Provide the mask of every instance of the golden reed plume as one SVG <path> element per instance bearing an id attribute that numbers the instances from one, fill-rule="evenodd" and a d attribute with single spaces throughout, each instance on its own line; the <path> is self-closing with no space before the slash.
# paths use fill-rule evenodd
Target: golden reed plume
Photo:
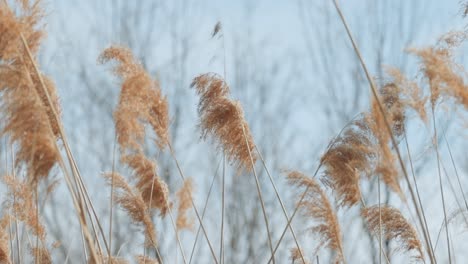
<path id="1" fill-rule="evenodd" d="M 42 29 L 41 22 L 43 15 L 39 0 L 30 5 L 28 1 L 22 1 L 19 6 L 19 12 L 14 12 L 2 0 L 0 8 L 0 90 L 2 97 L 0 104 L 2 126 L 0 133 L 8 136 L 12 145 L 17 145 L 16 156 L 16 166 L 25 166 L 30 183 L 35 184 L 47 176 L 58 160 L 60 155 L 55 142 L 58 136 L 58 129 L 59 125 L 53 115 L 53 111 L 47 102 L 45 91 L 41 87 L 39 77 L 34 69 L 34 66 L 29 59 L 20 34 L 24 36 L 34 58 L 36 57 L 44 33 Z M 50 79 L 42 75 L 53 105 L 55 112 L 59 112 L 59 104 L 55 86 Z"/>
<path id="2" fill-rule="evenodd" d="M 37 213 L 36 203 L 33 195 L 34 193 L 31 185 L 26 182 L 12 176 L 4 176 L 3 180 L 8 189 L 8 194 L 5 203 L 6 209 L 12 210 L 12 216 L 14 216 L 18 221 L 23 222 L 33 235 L 38 237 L 41 241 L 45 241 L 46 232 L 44 227 L 40 221 L 39 216 Z"/>
<path id="3" fill-rule="evenodd" d="M 294 247 L 290 249 L 290 259 L 292 263 L 292 264 L 310 264 L 310 261 L 307 259 L 305 259 L 305 263 L 302 261 L 302 257 L 300 257 L 304 255 L 304 253 L 302 249 L 297 247 Z"/>
<path id="4" fill-rule="evenodd" d="M 366 115 L 367 122 L 372 133 L 377 142 L 378 148 L 376 148 L 377 158 L 373 175 L 382 178 L 383 182 L 402 198 L 405 198 L 399 184 L 399 171 L 397 165 L 397 157 L 391 147 L 391 136 L 385 127 L 384 117 L 378 108 L 378 104 L 375 99 L 372 102 L 371 111 Z M 401 87 L 393 83 L 389 82 L 381 87 L 379 90 L 379 96 L 386 113 L 388 121 L 391 127 L 393 135 L 398 138 L 404 134 L 405 118 L 405 107 L 401 98 Z"/>
<path id="5" fill-rule="evenodd" d="M 422 245 L 413 226 L 404 218 L 400 211 L 387 205 L 381 205 L 379 209 L 379 205 L 376 205 L 362 209 L 362 215 L 366 220 L 370 230 L 374 236 L 379 237 L 380 228 L 381 229 L 386 240 L 395 240 L 398 244 L 397 249 L 408 252 L 414 250 L 418 254 L 414 257 L 419 260 L 423 259 Z"/>
<path id="6" fill-rule="evenodd" d="M 171 204 L 169 201 L 169 190 L 167 185 L 160 177 L 156 175 L 157 168 L 155 163 L 149 160 L 146 156 L 141 153 L 124 156 L 122 160 L 131 168 L 133 169 L 134 175 L 136 182 L 135 186 L 141 193 L 142 199 L 149 208 L 158 208 L 162 216 L 166 215 Z"/>
<path id="7" fill-rule="evenodd" d="M 202 138 L 206 138 L 207 136 L 211 136 L 216 139 L 218 146 L 222 149 L 228 160 L 232 163 L 236 164 L 239 171 L 243 169 L 252 170 L 251 154 L 255 164 L 256 156 L 252 153 L 255 146 L 248 124 L 245 120 L 243 111 L 240 103 L 229 98 L 229 88 L 224 79 L 219 75 L 212 73 L 207 73 L 194 78 L 191 85 L 196 91 L 200 98 L 198 106 L 198 110 L 200 117 L 200 127 L 202 131 Z"/>
<path id="8" fill-rule="evenodd" d="M 157 244 L 155 229 L 149 213 L 148 207 L 142 198 L 141 193 L 137 190 L 130 187 L 124 178 L 124 177 L 116 173 L 109 173 L 104 175 L 109 185 L 113 182 L 114 186 L 114 193 L 111 195 L 114 195 L 116 203 L 119 204 L 122 209 L 127 212 L 127 213 L 135 223 L 143 227 L 145 231 L 146 244 L 149 246 L 156 246 Z"/>
<path id="9" fill-rule="evenodd" d="M 129 264 L 130 262 L 125 259 L 121 257 L 117 257 L 111 256 L 113 257 L 98 255 L 99 256 L 99 260 L 102 260 L 102 264 L 103 263 L 114 264 Z M 97 263 L 92 259 L 89 259 L 88 264 L 100 264 L 101 262 Z"/>
<path id="10" fill-rule="evenodd" d="M 142 152 L 142 146 L 145 135 L 144 124 L 149 124 L 157 135 L 156 143 L 161 149 L 165 146 L 169 139 L 168 129 L 169 125 L 168 110 L 168 103 L 166 98 L 162 96 L 158 81 L 152 79 L 142 66 L 134 58 L 130 50 L 123 47 L 118 47 L 114 46 L 104 50 L 99 59 L 101 63 L 105 63 L 111 60 L 115 60 L 119 63 L 114 69 L 114 73 L 123 80 L 119 101 L 116 109 L 114 113 L 118 141 L 122 151 L 127 150 L 138 152 Z"/>
<path id="11" fill-rule="evenodd" d="M 0 220 L 0 263 L 9 264 L 11 263 L 10 252 L 10 238 L 7 230 L 8 230 L 9 226 L 13 220 L 11 216 L 9 214 L 5 214 Z"/>
<path id="12" fill-rule="evenodd" d="M 114 73 L 123 80 L 119 101 L 116 109 L 114 115 L 117 137 L 120 148 L 122 162 L 126 164 L 133 169 L 136 186 L 142 195 L 142 199 L 149 208 L 158 208 L 163 216 L 166 214 L 170 206 L 169 199 L 169 191 L 167 185 L 157 174 L 157 168 L 156 164 L 145 156 L 143 150 L 145 135 L 145 125 L 149 124 L 157 136 L 156 143 L 159 148 L 163 148 L 168 144 L 169 136 L 168 129 L 169 125 L 168 108 L 167 99 L 163 97 L 159 86 L 159 82 L 152 80 L 148 73 L 144 69 L 135 59 L 128 49 L 121 47 L 110 47 L 102 53 L 99 60 L 103 63 L 107 62 L 111 60 L 115 60 L 120 63 L 114 68 Z"/>
<path id="13" fill-rule="evenodd" d="M 49 252 L 46 248 L 42 247 L 35 247 L 31 249 L 31 255 L 32 255 L 34 259 L 34 263 L 43 264 L 53 264 L 51 256 Z"/>
<path id="14" fill-rule="evenodd" d="M 418 83 L 407 78 L 399 69 L 393 67 L 389 67 L 385 70 L 391 79 L 392 84 L 398 87 L 399 95 L 401 101 L 403 105 L 406 109 L 411 109 L 417 113 L 422 121 L 427 124 L 428 122 L 427 114 L 426 109 L 426 105 L 428 101 L 428 97 L 423 94 L 423 90 L 419 87 Z"/>
<path id="15" fill-rule="evenodd" d="M 438 45 L 432 47 L 416 49 L 409 49 L 409 52 L 414 54 L 420 58 L 422 64 L 421 66 L 421 70 L 427 80 L 428 81 L 431 93 L 431 102 L 434 107 L 440 96 L 445 96 L 453 98 L 458 103 L 468 109 L 468 87 L 464 82 L 465 71 L 462 65 L 456 63 L 453 56 L 453 49 L 459 46 L 466 38 L 466 32 L 450 32 L 440 38 Z"/>
<path id="16" fill-rule="evenodd" d="M 362 174 L 369 175 L 372 171 L 372 161 L 376 155 L 376 147 L 369 127 L 367 123 L 364 119 L 358 119 L 345 129 L 341 135 L 333 141 L 328 149 L 321 159 L 322 164 L 325 166 L 325 171 L 322 179 L 324 183 L 336 192 L 337 200 L 340 206 L 352 206 L 359 202 L 361 198 L 361 194 L 359 185 L 359 181 Z"/>
<path id="17" fill-rule="evenodd" d="M 191 200 L 192 202 L 193 185 L 193 181 L 190 177 L 184 181 L 184 183 L 182 187 L 176 194 L 178 198 L 178 213 L 176 221 L 176 225 L 178 232 L 184 229 L 193 230 L 194 226 L 194 219 L 188 216 L 188 210 L 192 207 Z"/>
<path id="18" fill-rule="evenodd" d="M 140 256 L 136 256 L 137 263 L 140 264 L 160 264 L 160 262 L 158 260 L 151 258 L 147 256 L 146 256 L 138 255 Z"/>
<path id="19" fill-rule="evenodd" d="M 297 188 L 306 188 L 307 192 L 305 197 L 298 205 L 298 206 L 306 217 L 312 218 L 316 223 L 314 226 L 310 227 L 310 231 L 319 237 L 319 243 L 316 250 L 324 246 L 333 251 L 336 252 L 336 262 L 344 262 L 344 258 L 342 242 L 342 236 L 338 220 L 336 214 L 325 193 L 314 179 L 296 171 L 291 171 L 287 176 L 289 184 L 294 186 Z"/>

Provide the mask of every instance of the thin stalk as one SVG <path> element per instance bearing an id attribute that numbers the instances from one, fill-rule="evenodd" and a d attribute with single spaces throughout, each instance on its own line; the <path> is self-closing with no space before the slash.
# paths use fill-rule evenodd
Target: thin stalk
<path id="1" fill-rule="evenodd" d="M 110 206 L 109 225 L 109 239 L 108 256 L 110 257 L 112 254 L 112 236 L 113 216 L 113 208 L 114 200 L 113 202 L 114 194 L 114 179 L 115 165 L 116 143 L 116 133 L 115 133 L 113 145 L 112 167 L 112 169 L 111 176 L 112 174 L 111 183 L 110 202 Z"/>
<path id="2" fill-rule="evenodd" d="M 164 264 L 164 262 L 161 254 L 158 248 L 159 247 L 155 247 L 155 249 L 157 256 L 158 260 L 162 263 L 160 264 Z"/>
<path id="3" fill-rule="evenodd" d="M 421 199 L 418 186 L 416 179 L 414 168 L 408 142 L 406 130 L 405 126 L 403 126 L 404 132 L 405 147 L 406 146 L 412 176 L 414 182 L 416 193 L 421 211 L 424 222 L 424 226 L 420 227 L 423 229 L 423 233 L 425 232 L 427 235 L 429 239 L 430 250 L 431 250 L 433 256 L 435 256 L 434 249 L 430 235 L 429 229 L 428 227 L 424 209 Z"/>
<path id="4" fill-rule="evenodd" d="M 174 220 L 171 208 L 169 206 L 169 214 L 172 226 L 173 226 L 175 233 L 177 242 L 179 246 L 184 263 L 187 264 L 187 262 L 183 249 L 178 233 L 178 231 L 175 223 Z"/>
<path id="5" fill-rule="evenodd" d="M 416 196 L 414 192 L 410 183 L 409 177 L 406 169 L 400 152 L 398 146 L 397 142 L 393 133 L 386 114 L 379 97 L 377 93 L 377 89 L 372 79 L 355 41 L 352 35 L 347 23 L 341 10 L 337 2 L 337 0 L 333 0 L 334 5 L 345 28 L 348 36 L 352 44 L 354 50 L 360 62 L 370 86 L 373 96 L 377 103 L 379 110 L 383 117 L 386 129 L 390 135 L 392 144 L 397 154 L 397 156 L 411 195 L 412 201 L 416 210 L 419 222 L 421 226 L 423 226 L 423 222 L 421 214 L 416 201 Z M 425 243 L 429 251 L 430 245 L 428 240 L 427 234 L 424 233 Z M 430 253 L 431 263 L 435 263 L 435 257 Z"/>
<path id="6" fill-rule="evenodd" d="M 379 215 L 379 264 L 383 263 L 382 262 L 382 249 L 383 251 L 382 244 L 382 224 L 381 205 L 381 198 L 380 181 L 380 177 L 379 175 L 377 181 L 378 187 L 378 197 Z"/>
<path id="7" fill-rule="evenodd" d="M 458 172 L 457 167 L 454 161 L 450 146 L 446 137 L 445 132 L 443 136 L 444 137 L 451 161 L 452 165 L 454 169 L 460 191 L 464 200 L 465 206 L 468 212 L 468 205 L 464 190 L 463 190 L 462 186 Z"/>
<path id="8" fill-rule="evenodd" d="M 217 259 L 212 245 L 208 237 L 207 233 L 200 216 L 192 197 L 190 197 L 191 203 L 201 227 L 204 234 L 207 242 L 210 249 L 211 254 L 216 264 L 220 264 L 219 263 Z M 180 175 L 182 180 L 185 181 L 185 177 L 183 172 L 175 155 L 174 149 L 173 148 L 170 142 L 168 142 L 168 146 L 172 157 L 176 164 L 179 174 Z"/>
<path id="9" fill-rule="evenodd" d="M 447 243 L 448 255 L 449 259 L 449 263 L 452 263 L 452 258 L 450 248 L 450 242 L 448 226 L 445 201 L 444 195 L 444 191 L 442 181 L 442 177 L 440 161 L 440 155 L 438 147 L 437 136 L 436 120 L 435 119 L 434 106 L 433 104 L 431 108 L 432 114 L 433 123 L 434 135 L 434 145 L 437 158 L 438 173 L 439 179 L 439 184 L 440 190 L 443 209 L 445 226 L 446 235 Z"/>
<path id="10" fill-rule="evenodd" d="M 217 174 L 219 168 L 219 164 L 218 162 L 218 166 L 214 175 L 208 191 L 207 198 L 206 196 L 204 207 L 202 213 L 202 221 L 204 218 L 205 214 L 209 200 L 214 184 Z M 190 256 L 189 263 L 190 264 L 191 264 L 194 254 L 198 239 L 200 231 L 201 231 L 201 226 L 199 226 L 196 234 L 195 239 Z"/>
<path id="11" fill-rule="evenodd" d="M 224 154 L 223 156 L 223 160 L 222 179 L 222 195 L 221 222 L 221 228 L 220 247 L 220 262 L 223 263 L 224 263 L 223 259 L 224 259 L 224 227 L 225 207 L 225 189 L 226 163 L 226 158 Z"/>
<path id="12" fill-rule="evenodd" d="M 14 239 L 13 234 L 11 220 L 11 218 L 8 218 L 9 239 L 10 247 L 10 256 L 12 256 L 12 262 L 15 263 L 14 247 L 13 243 Z M 8 147 L 7 141 L 8 143 L 7 137 L 4 137 L 4 148 L 5 168 L 5 172 L 8 173 L 9 173 L 8 159 Z M 10 207 L 9 211 L 9 215 L 13 214 L 11 213 L 12 209 Z M 7 191 L 8 193 L 8 188 Z"/>
<path id="13" fill-rule="evenodd" d="M 275 253 L 273 249 L 272 242 L 269 225 L 268 218 L 267 216 L 264 202 L 263 197 L 260 186 L 258 177 L 255 168 L 252 154 L 250 148 L 248 140 L 245 132 L 245 128 L 242 124 L 243 134 L 245 139 L 249 154 L 252 168 L 252 171 L 255 179 L 257 191 L 261 205 L 262 210 L 267 232 L 269 245 L 271 252 L 271 257 L 273 264 L 275 263 L 275 259 L 274 255 Z"/>
<path id="14" fill-rule="evenodd" d="M 15 221 L 15 237 L 17 249 L 18 260 L 19 262 L 17 263 L 22 263 L 21 256 L 22 256 L 21 251 L 21 249 L 19 241 L 19 226 L 17 218 L 17 214 L 15 210 L 12 211 L 14 211 Z M 12 157 L 12 161 L 13 163 L 15 159 L 14 155 L 13 148 L 11 145 L 10 152 L 10 153 Z M 14 179 L 16 179 L 16 172 L 14 167 L 12 165 L 12 174 Z M 13 203 L 16 204 L 16 196 L 14 192 L 13 193 Z"/>
<path id="15" fill-rule="evenodd" d="M 36 216 L 38 220 L 36 222 L 36 228 L 39 229 L 39 209 L 38 192 L 38 188 L 37 183 L 34 192 L 34 194 L 36 210 Z M 36 250 L 35 255 L 35 262 L 36 264 L 40 256 L 37 256 L 43 251 Z M 39 238 L 36 234 L 36 239 L 35 244 L 37 250 L 39 247 Z"/>
<path id="16" fill-rule="evenodd" d="M 265 170 L 274 189 L 277 199 L 278 199 L 282 209 L 283 213 L 287 221 L 289 218 L 289 216 L 287 212 L 283 202 L 280 196 L 275 183 L 272 176 L 271 175 L 264 159 L 257 146 L 255 146 L 257 153 L 261 160 Z M 301 248 L 298 241 L 295 233 L 293 228 L 290 224 L 289 227 L 290 230 L 297 247 L 299 249 Z M 306 263 L 305 259 L 303 255 L 302 250 L 299 250 L 300 257 L 304 264 L 305 263 Z"/>

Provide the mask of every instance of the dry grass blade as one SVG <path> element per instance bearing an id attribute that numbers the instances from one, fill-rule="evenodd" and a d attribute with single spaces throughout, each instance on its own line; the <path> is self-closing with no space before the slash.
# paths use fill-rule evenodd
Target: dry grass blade
<path id="1" fill-rule="evenodd" d="M 300 172 L 292 171 L 287 176 L 289 184 L 294 186 L 297 188 L 307 188 L 308 190 L 305 198 L 298 205 L 305 216 L 314 219 L 317 223 L 313 226 L 309 228 L 312 233 L 319 237 L 319 245 L 317 246 L 317 250 L 323 247 L 328 248 L 336 253 L 336 262 L 340 262 L 345 263 L 342 242 L 342 236 L 337 217 L 326 195 L 317 182 L 312 178 L 310 178 Z"/>
<path id="2" fill-rule="evenodd" d="M 254 149 L 255 145 L 247 123 L 244 118 L 244 114 L 239 102 L 228 99 L 229 91 L 229 87 L 221 76 L 212 73 L 208 73 L 199 76 L 194 79 L 191 85 L 201 97 L 198 106 L 198 111 L 201 119 L 200 124 L 202 132 L 202 137 L 205 138 L 209 135 L 216 139 L 218 145 L 224 152 L 228 161 L 236 164 L 239 171 L 243 169 L 252 170 L 252 164 L 250 158 L 249 150 Z M 247 139 L 247 144 L 244 136 L 244 128 Z M 257 158 L 252 154 L 254 163 Z"/>
<path id="3" fill-rule="evenodd" d="M 379 222 L 381 218 L 381 227 L 384 237 L 388 240 L 395 240 L 399 245 L 397 249 L 407 252 L 412 251 L 416 251 L 416 256 L 414 257 L 418 260 L 423 260 L 423 249 L 420 241 L 414 228 L 402 215 L 399 210 L 385 205 L 381 205 L 379 213 L 379 205 L 369 207 L 362 209 L 362 215 L 367 221 L 370 231 L 376 236 L 378 236 L 380 228 Z"/>

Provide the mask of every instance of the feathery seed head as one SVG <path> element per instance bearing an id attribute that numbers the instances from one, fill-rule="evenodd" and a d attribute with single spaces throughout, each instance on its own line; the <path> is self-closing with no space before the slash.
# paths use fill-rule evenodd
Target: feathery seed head
<path id="1" fill-rule="evenodd" d="M 319 244 L 316 250 L 317 250 L 324 246 L 336 252 L 337 253 L 336 260 L 338 262 L 342 262 L 344 258 L 342 242 L 342 236 L 338 220 L 336 214 L 333 209 L 332 206 L 325 193 L 320 187 L 320 186 L 314 179 L 296 171 L 291 171 L 287 176 L 289 184 L 297 188 L 302 188 L 307 190 L 306 196 L 298 205 L 305 217 L 309 217 L 315 220 L 316 224 L 309 228 L 311 232 L 319 237 Z"/>
<path id="2" fill-rule="evenodd" d="M 225 82 L 218 74 L 208 73 L 199 76 L 194 79 L 191 86 L 194 88 L 200 97 L 198 108 L 200 119 L 200 127 L 202 131 L 202 138 L 206 138 L 210 136 L 214 137 L 220 149 L 221 148 L 229 161 L 236 164 L 239 171 L 243 169 L 252 170 L 252 165 L 251 156 L 255 164 L 256 156 L 252 153 L 255 146 L 249 127 L 245 119 L 242 108 L 239 102 L 228 98 L 229 92 L 229 88 Z"/>
<path id="3" fill-rule="evenodd" d="M 415 258 L 422 261 L 423 257 L 422 245 L 413 226 L 404 218 L 400 211 L 387 205 L 381 205 L 379 210 L 378 204 L 373 206 L 369 207 L 362 210 L 362 215 L 366 220 L 370 230 L 374 236 L 379 236 L 380 229 L 382 229 L 383 235 L 387 240 L 396 240 L 399 245 L 398 249 L 407 252 L 414 250 L 417 254 Z"/>
<path id="4" fill-rule="evenodd" d="M 193 181 L 190 177 L 184 181 L 184 183 L 182 187 L 176 194 L 178 198 L 178 213 L 176 223 L 177 230 L 180 231 L 184 229 L 193 230 L 194 226 L 194 219 L 189 217 L 187 214 L 189 209 L 192 207 L 191 200 L 192 202 L 193 185 Z"/>
<path id="5" fill-rule="evenodd" d="M 322 164 L 325 166 L 325 171 L 322 179 L 325 184 L 336 191 L 337 200 L 341 206 L 351 206 L 360 201 L 361 195 L 359 184 L 361 175 L 370 175 L 372 168 L 372 161 L 376 155 L 376 148 L 372 140 L 370 129 L 365 119 L 360 119 L 353 122 L 349 127 L 345 129 L 343 133 L 331 143 L 328 149 L 321 159 Z"/>

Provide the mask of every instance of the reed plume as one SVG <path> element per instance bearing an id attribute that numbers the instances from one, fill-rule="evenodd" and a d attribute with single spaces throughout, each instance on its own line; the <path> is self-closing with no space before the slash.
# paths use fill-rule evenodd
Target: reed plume
<path id="1" fill-rule="evenodd" d="M 133 169 L 136 188 L 140 191 L 142 199 L 149 208 L 156 208 L 160 210 L 161 215 L 166 215 L 170 206 L 169 197 L 169 190 L 166 183 L 159 177 L 155 174 L 157 169 L 155 163 L 150 160 L 144 155 L 141 153 L 124 156 L 122 160 L 131 168 Z"/>
<path id="2" fill-rule="evenodd" d="M 32 255 L 34 259 L 34 263 L 43 264 L 53 264 L 51 256 L 47 248 L 43 247 L 35 247 L 31 249 L 31 255 Z"/>
<path id="3" fill-rule="evenodd" d="M 428 101 L 428 97 L 423 94 L 423 91 L 416 82 L 409 79 L 398 69 L 393 67 L 386 68 L 386 72 L 391 79 L 392 83 L 397 86 L 400 93 L 400 99 L 402 103 L 406 109 L 411 109 L 417 113 L 422 121 L 427 124 L 428 122 L 426 108 L 426 104 Z"/>
<path id="4" fill-rule="evenodd" d="M 168 128 L 169 124 L 167 99 L 163 97 L 159 86 L 159 82 L 153 80 L 140 64 L 135 59 L 128 49 L 121 47 L 111 47 L 103 51 L 99 59 L 103 63 L 114 60 L 120 63 L 114 68 L 114 73 L 123 80 L 119 101 L 114 114 L 117 138 L 120 148 L 122 162 L 128 165 L 133 170 L 137 188 L 141 194 L 143 200 L 148 207 L 153 208 L 158 208 L 163 216 L 167 213 L 170 205 L 169 200 L 169 191 L 167 185 L 157 174 L 157 168 L 156 164 L 145 156 L 143 150 L 145 135 L 145 125 L 150 125 L 157 137 L 155 142 L 158 147 L 162 149 L 168 144 L 169 137 Z"/>
<path id="5" fill-rule="evenodd" d="M 24 223 L 34 236 L 38 237 L 41 241 L 45 241 L 46 231 L 39 218 L 39 215 L 37 215 L 37 210 L 35 200 L 33 196 L 34 192 L 30 184 L 27 183 L 11 176 L 6 176 L 2 178 L 8 189 L 7 197 L 4 203 L 5 204 L 5 208 L 12 211 L 12 217 L 16 218 L 19 221 Z"/>
<path id="6" fill-rule="evenodd" d="M 377 101 L 373 100 L 370 112 L 367 115 L 366 119 L 372 133 L 376 140 L 379 147 L 376 150 L 378 156 L 373 174 L 382 179 L 386 185 L 403 198 L 404 196 L 399 184 L 399 172 L 397 166 L 397 158 L 391 147 L 391 136 L 385 127 L 384 117 L 378 107 Z M 405 128 L 405 109 L 401 99 L 401 87 L 390 82 L 382 86 L 379 90 L 379 96 L 383 106 L 385 109 L 388 121 L 391 127 L 393 135 L 398 138 L 404 134 Z"/>
<path id="7" fill-rule="evenodd" d="M 315 220 L 317 224 L 309 228 L 312 233 L 319 237 L 319 243 L 316 250 L 325 247 L 337 253 L 335 261 L 338 262 L 344 262 L 344 258 L 342 242 L 342 236 L 338 220 L 330 202 L 325 193 L 314 179 L 296 171 L 291 171 L 287 176 L 289 184 L 294 186 L 297 188 L 306 188 L 307 192 L 305 198 L 296 205 L 301 209 L 304 215 Z"/>
<path id="8" fill-rule="evenodd" d="M 134 223 L 143 227 L 145 231 L 146 243 L 151 246 L 156 246 L 157 244 L 155 229 L 150 216 L 148 208 L 142 197 L 140 192 L 136 189 L 131 188 L 124 178 L 124 177 L 119 174 L 115 173 L 108 173 L 104 175 L 109 185 L 113 182 L 114 186 L 114 193 L 111 195 L 114 195 L 116 203 L 130 216 Z"/>
<path id="9" fill-rule="evenodd" d="M 7 232 L 7 229 L 13 219 L 12 218 L 9 214 L 5 214 L 0 220 L 0 263 L 5 264 L 9 264 L 11 263 L 10 252 L 10 248 L 9 244 L 10 238 Z"/>
<path id="10" fill-rule="evenodd" d="M 321 159 L 321 163 L 326 167 L 322 179 L 324 183 L 336 192 L 337 200 L 340 206 L 350 206 L 354 205 L 360 201 L 361 197 L 359 182 L 361 175 L 368 175 L 373 171 L 372 162 L 376 155 L 376 148 L 369 126 L 364 118 L 360 118 L 347 127 L 340 136 L 333 141 L 328 149 Z"/>
<path id="11" fill-rule="evenodd" d="M 137 263 L 140 264 L 159 264 L 160 262 L 158 260 L 151 258 L 147 256 L 146 256 L 138 255 L 140 256 L 136 256 Z"/>
<path id="12" fill-rule="evenodd" d="M 176 226 L 178 231 L 185 229 L 189 230 L 193 230 L 194 226 L 194 219 L 189 217 L 187 214 L 189 209 L 193 206 L 191 204 L 193 189 L 193 181 L 190 177 L 184 181 L 184 183 L 182 187 L 176 194 L 178 198 L 178 213 L 176 221 Z"/>
<path id="13" fill-rule="evenodd" d="M 131 263 L 125 259 L 121 257 L 117 257 L 113 256 L 109 257 L 110 256 L 99 256 L 99 259 L 102 260 L 102 263 L 113 264 L 126 264 Z M 95 260 L 91 259 L 88 262 L 88 264 L 98 264 Z"/>
<path id="14" fill-rule="evenodd" d="M 453 54 L 453 49 L 460 45 L 466 38 L 466 33 L 462 32 L 450 32 L 441 38 L 437 46 L 422 48 L 417 48 L 409 49 L 409 52 L 418 56 L 421 61 L 421 70 L 425 77 L 428 81 L 431 93 L 431 103 L 434 107 L 437 101 L 437 100 L 443 96 L 450 97 L 463 106 L 468 110 L 468 88 L 465 84 L 464 79 L 465 71 L 462 65 L 456 63 Z"/>
<path id="15" fill-rule="evenodd" d="M 209 136 L 213 137 L 217 143 L 218 147 L 222 149 L 228 160 L 236 165 L 239 171 L 243 169 L 252 170 L 251 154 L 255 164 L 256 156 L 251 152 L 255 146 L 254 141 L 251 135 L 249 127 L 244 117 L 243 111 L 239 101 L 235 101 L 229 98 L 229 87 L 222 77 L 213 73 L 207 73 L 197 76 L 192 82 L 191 87 L 195 89 L 200 98 L 198 106 L 198 110 L 200 118 L 200 127 L 202 131 L 202 138 L 205 139 Z"/>
<path id="16" fill-rule="evenodd" d="M 45 76 L 41 76 L 46 80 L 45 84 L 54 105 L 50 106 L 46 100 L 45 91 L 41 87 L 38 76 L 31 61 L 29 61 L 20 34 L 22 33 L 35 59 L 44 33 L 40 24 L 43 14 L 39 0 L 32 4 L 25 0 L 20 6 L 17 16 L 3 1 L 0 5 L 0 53 L 0 90 L 2 97 L 0 102 L 1 118 L 3 124 L 0 131 L 2 135 L 9 135 L 10 144 L 17 145 L 15 164 L 19 167 L 24 166 L 30 182 L 34 185 L 47 176 L 59 159 L 59 152 L 56 146 L 56 140 L 58 136 L 58 121 L 53 116 L 53 108 L 58 113 L 59 103 L 55 87 L 52 81 Z"/>
<path id="17" fill-rule="evenodd" d="M 305 259 L 305 263 L 302 261 L 302 257 L 300 257 L 304 255 L 302 248 L 294 247 L 290 249 L 290 257 L 292 264 L 306 264 L 310 264 L 310 261 L 307 259 Z"/>
<path id="18" fill-rule="evenodd" d="M 379 237 L 379 233 L 381 228 L 384 238 L 391 241 L 395 240 L 399 246 L 398 246 L 397 250 L 409 252 L 410 251 L 416 251 L 416 260 L 422 260 L 423 258 L 422 245 L 413 226 L 404 218 L 400 211 L 387 205 L 381 205 L 379 209 L 379 205 L 375 205 L 363 209 L 361 213 L 366 220 L 368 224 L 369 229 L 374 236 Z"/>
<path id="19" fill-rule="evenodd" d="M 167 144 L 169 139 L 168 129 L 169 125 L 167 98 L 163 97 L 158 81 L 152 79 L 142 66 L 134 58 L 130 50 L 123 47 L 118 47 L 114 46 L 104 50 L 99 59 L 101 63 L 105 63 L 109 61 L 114 60 L 119 63 L 114 69 L 114 73 L 122 79 L 122 86 L 118 104 L 114 114 L 118 142 L 123 153 L 126 151 L 142 152 L 143 141 L 145 136 L 145 125 L 149 124 L 157 136 L 156 143 L 161 149 Z"/>

